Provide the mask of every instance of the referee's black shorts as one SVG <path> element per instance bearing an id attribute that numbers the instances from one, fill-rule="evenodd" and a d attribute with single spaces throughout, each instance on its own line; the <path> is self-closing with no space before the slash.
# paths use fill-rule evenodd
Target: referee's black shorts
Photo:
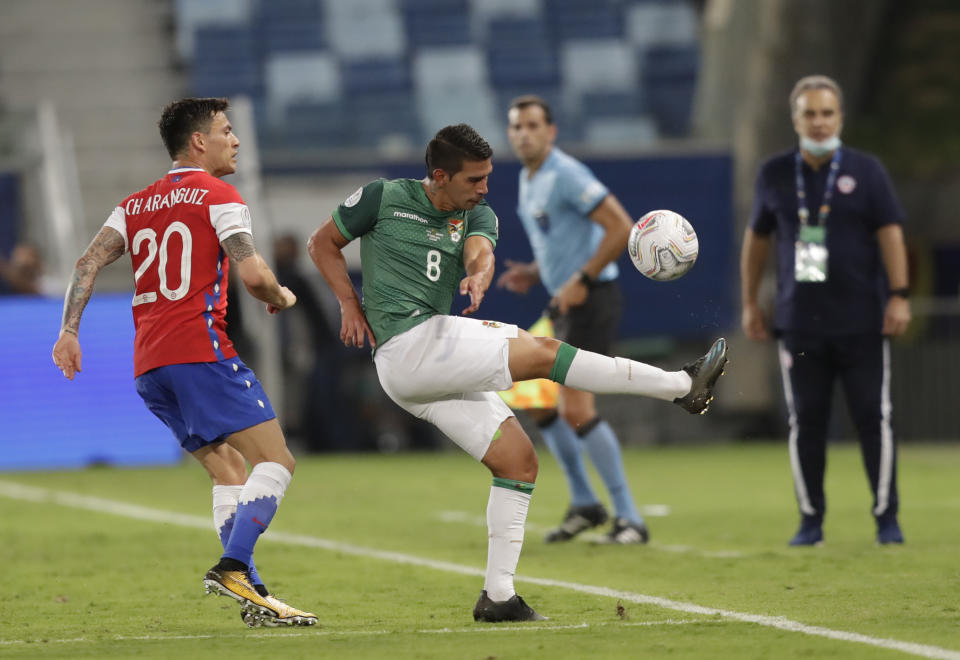
<path id="1" fill-rule="evenodd" d="M 609 356 L 618 331 L 622 310 L 622 296 L 616 280 L 598 283 L 588 292 L 588 296 L 584 304 L 570 308 L 567 314 L 562 315 L 551 309 L 551 318 L 554 324 L 555 337 L 575 347 Z"/>

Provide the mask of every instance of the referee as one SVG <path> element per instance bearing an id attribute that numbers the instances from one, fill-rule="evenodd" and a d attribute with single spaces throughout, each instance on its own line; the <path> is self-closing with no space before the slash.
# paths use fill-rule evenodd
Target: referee
<path id="1" fill-rule="evenodd" d="M 873 499 L 871 511 L 877 525 L 878 544 L 904 543 L 897 518 L 898 504 L 896 449 L 891 424 L 889 337 L 904 334 L 910 320 L 907 259 L 901 223 L 904 215 L 885 170 L 876 157 L 844 146 L 840 139 L 843 120 L 841 88 L 830 77 L 815 75 L 798 80 L 789 98 L 792 117 L 800 147 L 774 156 L 763 164 L 756 179 L 754 203 L 741 254 L 742 326 L 752 340 L 768 339 L 768 332 L 757 301 L 758 288 L 771 245 L 777 254 L 777 288 L 773 327 L 778 342 L 783 384 L 789 419 L 789 454 L 801 520 L 799 529 L 789 543 L 794 546 L 821 545 L 826 502 L 823 485 L 826 462 L 826 438 L 834 383 L 839 381 L 856 428 Z"/>

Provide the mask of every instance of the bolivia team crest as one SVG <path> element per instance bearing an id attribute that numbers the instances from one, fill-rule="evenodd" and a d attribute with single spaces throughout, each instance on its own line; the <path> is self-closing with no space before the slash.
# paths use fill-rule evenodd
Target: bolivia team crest
<path id="1" fill-rule="evenodd" d="M 452 242 L 456 243 L 460 241 L 464 225 L 464 219 L 450 218 L 448 221 L 448 231 Z"/>

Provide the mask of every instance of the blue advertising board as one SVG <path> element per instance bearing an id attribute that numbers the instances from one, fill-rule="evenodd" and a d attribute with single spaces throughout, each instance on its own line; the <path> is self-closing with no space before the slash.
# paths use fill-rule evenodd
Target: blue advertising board
<path id="1" fill-rule="evenodd" d="M 171 432 L 146 409 L 135 389 L 132 358 L 134 329 L 131 311 L 131 294 L 98 294 L 92 298 L 85 311 L 81 330 L 82 370 L 71 383 L 52 363 L 51 352 L 60 323 L 62 300 L 37 297 L 0 297 L 0 470 L 69 468 L 100 464 L 119 465 L 161 464 L 178 462 L 185 456 Z"/>

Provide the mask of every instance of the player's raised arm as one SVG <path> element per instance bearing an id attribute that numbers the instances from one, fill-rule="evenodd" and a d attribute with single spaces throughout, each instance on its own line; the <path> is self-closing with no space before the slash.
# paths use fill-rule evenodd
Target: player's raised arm
<path id="1" fill-rule="evenodd" d="M 485 236 L 475 235 L 467 238 L 463 250 L 464 265 L 467 276 L 460 281 L 460 295 L 470 295 L 470 305 L 461 312 L 466 316 L 476 311 L 483 299 L 486 291 L 489 287 L 493 278 L 495 262 L 492 243 Z"/>
<path id="2" fill-rule="evenodd" d="M 341 232 L 331 216 L 309 237 L 307 247 L 308 253 L 339 302 L 341 313 L 341 326 L 340 337 L 346 346 L 362 347 L 367 339 L 373 348 L 376 344 L 375 336 L 367 321 L 349 275 L 342 249 L 350 242 Z"/>
<path id="3" fill-rule="evenodd" d="M 251 233 L 241 232 L 231 235 L 222 241 L 221 245 L 234 264 L 241 279 L 250 294 L 267 304 L 267 311 L 272 314 L 291 307 L 296 303 L 296 296 L 286 287 L 279 284 L 275 275 L 256 250 Z"/>
<path id="4" fill-rule="evenodd" d="M 76 372 L 81 370 L 82 354 L 78 338 L 79 325 L 84 309 L 92 295 L 95 280 L 100 270 L 120 257 L 125 251 L 124 237 L 112 227 L 102 227 L 84 253 L 78 260 L 70 280 L 65 297 L 61 327 L 58 339 L 53 349 L 53 361 L 68 379 L 72 380 Z"/>

